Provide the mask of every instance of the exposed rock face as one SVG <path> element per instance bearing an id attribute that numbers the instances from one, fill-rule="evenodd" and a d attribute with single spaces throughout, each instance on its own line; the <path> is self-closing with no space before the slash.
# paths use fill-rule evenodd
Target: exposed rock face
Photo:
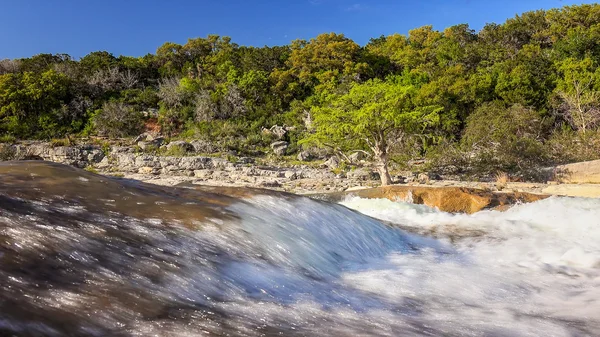
<path id="1" fill-rule="evenodd" d="M 596 184 L 600 184 L 600 160 L 595 160 L 593 161 L 582 162 L 558 166 L 555 170 L 559 180 L 564 183 L 581 184 L 589 183 Z"/>
<path id="2" fill-rule="evenodd" d="M 542 195 L 518 192 L 508 193 L 500 193 L 471 188 L 451 187 L 428 187 L 406 186 L 385 186 L 376 188 L 366 189 L 348 192 L 337 193 L 321 196 L 324 200 L 333 201 L 341 200 L 349 195 L 353 195 L 363 198 L 375 199 L 376 198 L 386 198 L 393 201 L 400 200 L 435 207 L 443 211 L 456 213 L 457 212 L 471 214 L 486 209 L 491 209 L 504 210 L 517 203 L 525 203 L 537 201 L 549 197 L 549 195 Z"/>
<path id="3" fill-rule="evenodd" d="M 284 141 L 278 141 L 276 142 L 275 142 L 270 145 L 276 155 L 281 156 L 285 155 L 289 146 L 289 143 Z"/>
<path id="4" fill-rule="evenodd" d="M 53 147 L 49 144 L 45 143 L 26 145 L 19 144 L 15 145 L 3 145 L 3 151 L 10 152 L 12 158 L 3 158 L 6 159 L 44 160 L 61 163 L 77 167 L 82 168 L 99 163 L 104 159 L 105 155 L 100 147 L 92 145 L 72 146 Z"/>

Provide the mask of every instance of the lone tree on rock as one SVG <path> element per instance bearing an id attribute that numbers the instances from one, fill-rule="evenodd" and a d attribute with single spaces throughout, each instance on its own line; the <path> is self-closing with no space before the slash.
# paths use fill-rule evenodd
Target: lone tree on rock
<path id="1" fill-rule="evenodd" d="M 422 134 L 425 128 L 437 125 L 440 120 L 439 113 L 443 107 L 435 106 L 418 106 L 414 103 L 418 88 L 416 83 L 406 76 L 392 77 L 384 81 L 376 79 L 352 86 L 348 93 L 340 95 L 333 95 L 324 106 L 313 109 L 314 127 L 314 132 L 303 141 L 312 142 L 322 146 L 331 147 L 342 151 L 363 149 L 369 151 L 375 160 L 375 165 L 380 176 L 382 185 L 390 185 L 392 181 L 388 168 L 390 148 L 408 136 Z"/>

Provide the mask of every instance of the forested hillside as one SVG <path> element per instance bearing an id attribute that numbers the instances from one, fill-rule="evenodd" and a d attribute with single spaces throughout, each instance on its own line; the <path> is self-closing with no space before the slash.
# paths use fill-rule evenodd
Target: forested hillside
<path id="1" fill-rule="evenodd" d="M 488 24 L 478 33 L 464 24 L 437 31 L 428 26 L 412 29 L 408 35 L 393 35 L 374 38 L 363 47 L 341 34 L 322 34 L 308 41 L 297 40 L 286 46 L 256 48 L 236 45 L 229 37 L 212 36 L 191 39 L 184 45 L 168 42 L 158 48 L 155 53 L 140 57 L 115 56 L 106 51 L 94 52 L 78 60 L 64 54 L 43 54 L 24 59 L 0 61 L 0 136 L 4 141 L 98 135 L 112 137 L 136 136 L 148 125 L 158 123 L 163 134 L 174 137 L 215 140 L 239 150 L 268 146 L 272 140 L 260 130 L 276 124 L 293 127 L 287 136 L 293 147 L 323 145 L 341 153 L 365 150 L 384 166 L 390 159 L 401 165 L 411 158 L 428 158 L 430 168 L 446 172 L 468 173 L 504 171 L 528 175 L 531 168 L 550 164 L 600 158 L 600 4 L 524 13 L 501 24 Z"/>

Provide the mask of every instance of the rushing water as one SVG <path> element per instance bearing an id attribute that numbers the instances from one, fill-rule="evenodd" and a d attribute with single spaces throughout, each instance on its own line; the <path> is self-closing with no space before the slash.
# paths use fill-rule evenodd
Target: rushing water
<path id="1" fill-rule="evenodd" d="M 242 189 L 174 189 L 109 179 L 63 166 L 39 163 L 0 164 L 0 335 L 80 336 L 194 336 L 199 335 L 264 336 L 595 336 L 600 335 L 600 199 L 553 198 L 514 207 L 506 212 L 485 211 L 472 215 L 453 215 L 422 206 L 386 200 L 350 198 L 338 205 L 284 194 Z"/>

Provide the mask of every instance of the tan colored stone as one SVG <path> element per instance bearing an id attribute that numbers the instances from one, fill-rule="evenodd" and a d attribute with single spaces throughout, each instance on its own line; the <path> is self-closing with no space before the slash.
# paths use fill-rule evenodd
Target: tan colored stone
<path id="1" fill-rule="evenodd" d="M 585 197 L 600 198 L 600 184 L 562 184 L 560 185 L 552 185 L 547 187 L 542 190 L 542 192 L 548 194 L 564 196 L 581 197 Z"/>
<path id="2" fill-rule="evenodd" d="M 579 184 L 585 184 L 589 183 L 596 184 L 600 184 L 600 160 L 595 160 L 593 161 L 582 162 L 558 166 L 556 170 L 557 177 L 560 181 L 564 183 Z"/>

